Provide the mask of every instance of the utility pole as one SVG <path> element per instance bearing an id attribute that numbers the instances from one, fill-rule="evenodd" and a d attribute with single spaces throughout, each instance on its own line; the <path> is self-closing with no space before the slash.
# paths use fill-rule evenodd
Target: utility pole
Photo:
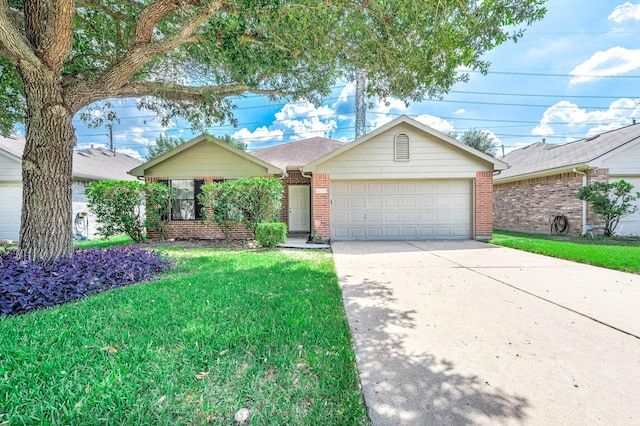
<path id="1" fill-rule="evenodd" d="M 111 124 L 108 125 L 109 129 L 109 147 L 110 151 L 114 154 L 115 157 L 115 152 L 113 144 L 113 125 Z"/>
<path id="2" fill-rule="evenodd" d="M 355 95 L 356 111 L 355 136 L 356 139 L 364 135 L 366 130 L 366 72 L 362 70 L 358 70 L 356 74 L 356 97 Z"/>

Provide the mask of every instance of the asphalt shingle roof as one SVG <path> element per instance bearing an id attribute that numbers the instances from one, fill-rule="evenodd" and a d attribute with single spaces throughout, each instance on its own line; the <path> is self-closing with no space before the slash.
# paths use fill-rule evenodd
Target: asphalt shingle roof
<path id="1" fill-rule="evenodd" d="M 75 150 L 73 154 L 73 176 L 76 178 L 92 180 L 137 180 L 134 176 L 129 175 L 127 172 L 141 164 L 141 161 L 125 154 L 119 153 L 114 154 L 111 150 L 100 147 Z M 22 157 L 25 145 L 25 139 L 12 139 L 0 137 L 0 150 L 3 150 L 17 157 Z"/>
<path id="2" fill-rule="evenodd" d="M 254 151 L 249 154 L 283 169 L 287 167 L 301 167 L 345 145 L 346 143 L 321 137 L 315 137 L 294 142 L 286 143 Z"/>
<path id="3" fill-rule="evenodd" d="M 573 142 L 561 145 L 550 144 L 539 142 L 511 152 L 499 159 L 509 164 L 510 168 L 501 172 L 494 180 L 498 181 L 519 176 L 583 164 L 593 161 L 606 154 L 628 143 L 640 138 L 640 124 L 632 125 Z"/>

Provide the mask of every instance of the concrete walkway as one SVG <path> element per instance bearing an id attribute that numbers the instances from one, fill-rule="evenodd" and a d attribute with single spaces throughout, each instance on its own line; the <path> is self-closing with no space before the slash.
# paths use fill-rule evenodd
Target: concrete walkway
<path id="1" fill-rule="evenodd" d="M 332 246 L 348 319 L 352 332 L 365 399 L 373 425 L 450 425 L 473 424 L 556 425 L 640 425 L 640 276 L 589 266 L 472 241 L 454 242 L 334 242 Z"/>

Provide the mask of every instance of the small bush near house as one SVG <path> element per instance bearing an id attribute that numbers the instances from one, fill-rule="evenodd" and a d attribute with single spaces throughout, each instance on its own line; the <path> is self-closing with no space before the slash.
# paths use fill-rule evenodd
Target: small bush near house
<path id="1" fill-rule="evenodd" d="M 634 186 L 622 179 L 618 181 L 609 183 L 601 182 L 594 182 L 593 184 L 580 188 L 577 198 L 581 200 L 593 203 L 594 212 L 601 215 L 605 226 L 604 237 L 610 237 L 615 234 L 615 230 L 621 218 L 634 213 L 639 209 L 634 204 L 640 197 L 640 192 L 633 192 Z"/>
<path id="2" fill-rule="evenodd" d="M 272 222 L 268 223 L 259 223 L 256 228 L 255 237 L 261 247 L 269 248 L 277 246 L 280 243 L 286 242 L 286 238 L 287 228 L 285 223 L 277 222 Z"/>
<path id="3" fill-rule="evenodd" d="M 105 250 L 95 249 L 86 250 L 76 249 L 72 259 L 61 259 L 51 263 L 32 261 L 20 256 L 16 250 L 0 252 L 0 316 L 22 313 L 36 309 L 48 307 L 82 298 L 92 294 L 152 279 L 158 274 L 170 269 L 172 262 L 153 251 L 149 251 L 128 245 L 109 248 Z"/>

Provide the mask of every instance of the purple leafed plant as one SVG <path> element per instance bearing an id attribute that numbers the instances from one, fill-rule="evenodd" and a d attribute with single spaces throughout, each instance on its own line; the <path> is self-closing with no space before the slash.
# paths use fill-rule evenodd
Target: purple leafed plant
<path id="1" fill-rule="evenodd" d="M 23 258 L 15 251 L 0 252 L 0 316 L 22 313 L 71 301 L 111 289 L 153 279 L 158 274 L 167 271 L 173 266 L 173 262 L 154 251 L 148 251 L 132 245 L 111 247 L 105 250 L 99 249 L 76 249 L 72 259 L 61 259 L 51 263 L 36 262 Z"/>

